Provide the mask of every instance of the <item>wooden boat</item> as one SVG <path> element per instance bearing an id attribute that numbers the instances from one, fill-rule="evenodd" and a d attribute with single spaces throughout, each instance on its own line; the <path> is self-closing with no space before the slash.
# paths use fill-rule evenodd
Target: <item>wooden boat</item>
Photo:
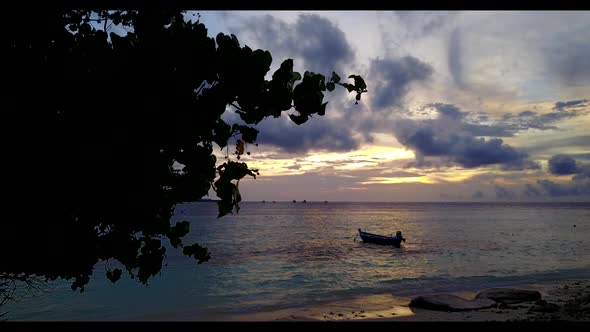
<path id="1" fill-rule="evenodd" d="M 361 238 L 363 242 L 372 243 L 382 245 L 391 245 L 396 247 L 400 247 L 401 242 L 402 238 L 379 235 L 366 232 L 363 232 L 359 227 L 358 231 Z"/>

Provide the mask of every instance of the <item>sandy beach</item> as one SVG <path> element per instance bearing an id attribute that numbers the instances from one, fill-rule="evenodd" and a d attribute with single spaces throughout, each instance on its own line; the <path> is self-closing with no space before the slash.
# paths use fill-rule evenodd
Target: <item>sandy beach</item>
<path id="1" fill-rule="evenodd" d="M 415 308 L 408 306 L 413 298 L 397 297 L 393 294 L 385 294 L 360 297 L 314 306 L 235 316 L 230 320 L 243 321 L 414 321 L 418 322 L 457 321 L 584 321 L 590 321 L 590 279 L 570 279 L 561 281 L 532 284 L 512 285 L 508 288 L 527 290 L 535 290 L 541 293 L 542 299 L 536 302 L 526 302 L 509 305 L 500 305 L 494 308 L 456 312 L 438 311 Z M 474 299 L 479 291 L 448 293 L 468 299 Z"/>

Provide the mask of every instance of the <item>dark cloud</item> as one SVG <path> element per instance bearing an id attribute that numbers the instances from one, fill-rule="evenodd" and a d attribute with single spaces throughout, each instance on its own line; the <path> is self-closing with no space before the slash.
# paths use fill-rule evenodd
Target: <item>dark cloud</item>
<path id="1" fill-rule="evenodd" d="M 487 128 L 476 123 L 474 124 L 473 131 L 476 136 L 480 133 L 496 134 L 497 137 L 506 137 L 513 136 L 514 133 L 530 129 L 545 130 L 553 130 L 559 128 L 553 125 L 553 124 L 562 120 L 568 119 L 588 114 L 590 110 L 587 105 L 588 100 L 576 100 L 564 102 L 556 102 L 553 108 L 556 111 L 545 113 L 540 113 L 528 110 L 516 114 L 510 113 L 506 113 L 492 125 Z"/>
<path id="2" fill-rule="evenodd" d="M 561 139 L 553 140 L 550 145 L 551 148 L 561 148 L 566 147 L 570 149 L 578 147 L 584 148 L 586 149 L 590 147 L 590 136 L 576 136 L 574 137 Z M 542 151 L 547 150 L 548 147 L 546 142 L 540 142 L 534 145 L 527 147 L 527 151 L 531 153 L 536 153 Z"/>
<path id="3" fill-rule="evenodd" d="M 570 38 L 565 38 L 562 40 L 558 40 L 550 46 L 546 53 L 548 68 L 560 79 L 563 84 L 574 86 L 590 84 L 590 44 L 586 38 L 582 38 L 574 41 Z"/>
<path id="4" fill-rule="evenodd" d="M 483 192 L 481 191 L 476 191 L 472 196 L 472 198 L 479 199 L 484 198 L 485 196 Z"/>
<path id="5" fill-rule="evenodd" d="M 578 163 L 571 155 L 558 154 L 553 156 L 549 161 L 549 169 L 550 173 L 557 175 L 574 175 L 573 180 L 582 180 L 590 177 L 590 165 L 586 165 Z"/>
<path id="6" fill-rule="evenodd" d="M 577 108 L 584 107 L 588 106 L 588 102 L 590 102 L 586 99 L 582 99 L 584 100 L 576 100 L 564 102 L 556 102 L 554 107 L 552 108 L 556 110 L 562 111 L 567 108 Z"/>
<path id="7" fill-rule="evenodd" d="M 577 174 L 571 179 L 576 180 L 582 180 L 588 178 L 590 178 L 590 166 L 588 165 L 581 165 L 578 174 Z"/>
<path id="8" fill-rule="evenodd" d="M 515 198 L 516 196 L 517 195 L 513 192 L 501 186 L 497 185 L 496 184 L 495 189 L 496 197 L 499 199 L 506 199 Z"/>
<path id="9" fill-rule="evenodd" d="M 347 126 L 332 120 L 315 118 L 310 119 L 303 125 L 299 126 L 284 117 L 277 119 L 268 119 L 260 123 L 257 127 L 260 131 L 257 142 L 263 144 L 270 144 L 280 148 L 282 151 L 290 153 L 299 153 L 306 152 L 312 149 L 344 152 L 354 150 L 360 147 L 360 142 L 354 138 L 351 129 Z"/>
<path id="10" fill-rule="evenodd" d="M 451 21 L 457 14 L 456 12 L 452 12 L 436 11 L 432 12 L 424 11 L 396 11 L 395 14 L 405 26 L 408 37 L 421 37 L 437 31 L 444 27 L 446 23 Z"/>
<path id="11" fill-rule="evenodd" d="M 412 82 L 425 80 L 431 76 L 433 72 L 432 67 L 416 58 L 411 56 L 407 56 L 397 59 L 374 59 L 370 61 L 369 75 L 367 79 L 371 86 L 372 106 L 378 109 L 382 109 L 392 106 L 401 106 L 403 97 L 407 92 Z"/>
<path id="12" fill-rule="evenodd" d="M 248 36 L 256 42 L 256 47 L 267 49 L 272 53 L 274 57 L 279 56 L 296 59 L 297 61 L 304 60 L 306 69 L 312 71 L 328 75 L 333 70 L 339 71 L 343 65 L 351 62 L 354 57 L 354 52 L 347 40 L 344 32 L 329 20 L 316 14 L 301 14 L 295 23 L 290 24 L 268 15 L 253 18 L 244 22 L 239 28 L 240 33 Z"/>
<path id="13" fill-rule="evenodd" d="M 542 114 L 530 111 L 526 111 L 515 115 L 510 113 L 504 114 L 502 121 L 500 121 L 498 125 L 509 131 L 514 132 L 522 131 L 530 129 L 545 130 L 550 130 L 557 129 L 557 126 L 548 125 L 563 119 L 570 118 L 579 115 L 574 112 L 554 112 Z"/>
<path id="14" fill-rule="evenodd" d="M 514 133 L 507 128 L 500 125 L 484 125 L 478 124 L 467 123 L 463 124 L 463 130 L 464 130 L 470 133 L 474 136 L 501 137 L 513 137 Z"/>
<path id="15" fill-rule="evenodd" d="M 533 116 L 534 116 L 538 113 L 531 111 L 523 111 L 518 114 L 518 116 L 522 117 Z M 507 115 L 503 116 L 506 118 L 510 118 L 511 116 L 512 115 L 505 116 Z"/>
<path id="16" fill-rule="evenodd" d="M 452 104 L 437 103 L 434 103 L 426 105 L 428 107 L 432 107 L 438 111 L 440 117 L 447 117 L 458 120 L 463 118 L 464 117 L 466 113 L 461 111 L 458 107 Z"/>
<path id="17" fill-rule="evenodd" d="M 537 169 L 541 169 L 541 167 L 539 163 L 529 159 L 527 159 L 528 157 L 527 158 L 523 158 L 516 161 L 510 163 L 506 163 L 501 165 L 501 169 L 507 171 L 513 171 L 529 169 L 533 170 Z"/>
<path id="18" fill-rule="evenodd" d="M 427 167 L 433 165 L 424 157 L 439 157 L 443 160 L 469 168 L 498 164 L 505 170 L 540 169 L 539 164 L 528 159 L 528 154 L 504 143 L 496 134 L 511 136 L 504 128 L 465 122 L 470 112 L 463 112 L 457 106 L 450 104 L 434 103 L 426 105 L 424 109 L 431 107 L 436 111 L 437 117 L 433 119 L 417 120 L 403 119 L 394 123 L 394 135 L 400 143 L 414 151 L 416 156 L 416 161 L 412 166 L 419 167 Z M 479 136 L 496 136 L 496 138 L 486 139 Z"/>
<path id="19" fill-rule="evenodd" d="M 575 175 L 571 178 L 571 182 L 563 184 L 554 182 L 547 179 L 536 181 L 540 189 L 530 184 L 526 184 L 524 193 L 529 197 L 547 195 L 552 197 L 565 196 L 573 196 L 586 195 L 590 194 L 590 165 L 579 164 L 572 156 L 560 154 L 552 157 L 549 161 L 549 172 L 556 175 Z"/>
<path id="20" fill-rule="evenodd" d="M 503 125 L 496 125 L 480 124 L 479 122 L 488 120 L 489 116 L 485 114 L 461 111 L 460 108 L 452 104 L 436 103 L 432 103 L 424 106 L 417 112 L 419 115 L 426 116 L 428 115 L 427 108 L 435 111 L 438 117 L 437 121 L 444 119 L 459 125 L 459 127 L 454 129 L 479 137 L 481 136 L 492 137 L 511 137 L 515 134 Z M 412 112 L 407 112 L 411 114 Z"/>
<path id="21" fill-rule="evenodd" d="M 561 196 L 567 196 L 590 195 L 590 181 L 577 181 L 567 184 L 560 184 L 546 179 L 544 180 L 539 180 L 538 183 L 547 194 L 554 197 Z"/>
<path id="22" fill-rule="evenodd" d="M 541 191 L 534 186 L 530 184 L 526 184 L 523 192 L 525 196 L 530 197 L 534 197 L 541 196 L 543 195 Z"/>
<path id="23" fill-rule="evenodd" d="M 580 173 L 581 169 L 576 163 L 576 160 L 571 157 L 572 156 L 560 154 L 559 155 L 555 155 L 548 161 L 549 169 L 550 173 L 557 175 L 568 175 Z"/>
<path id="24" fill-rule="evenodd" d="M 576 154 L 570 155 L 573 157 L 579 159 L 590 160 L 590 153 L 582 153 L 580 154 Z"/>
<path id="25" fill-rule="evenodd" d="M 354 137 L 353 132 L 353 127 L 349 126 L 346 120 L 341 118 L 329 119 L 319 116 L 310 118 L 305 124 L 297 125 L 291 121 L 285 112 L 278 118 L 267 118 L 254 127 L 260 131 L 256 142 L 262 145 L 270 145 L 279 149 L 279 151 L 265 157 L 269 159 L 280 159 L 291 158 L 293 153 L 304 153 L 311 150 L 319 150 L 341 152 L 351 151 L 359 148 L 363 137 Z M 222 119 L 229 124 L 245 124 L 237 113 L 228 111 L 222 115 Z"/>

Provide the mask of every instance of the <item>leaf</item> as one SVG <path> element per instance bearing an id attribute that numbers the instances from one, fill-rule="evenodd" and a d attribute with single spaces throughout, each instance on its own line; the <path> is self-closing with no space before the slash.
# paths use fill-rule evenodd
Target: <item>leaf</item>
<path id="1" fill-rule="evenodd" d="M 326 89 L 329 91 L 333 91 L 335 88 L 335 84 L 332 82 L 330 82 L 326 84 Z"/>
<path id="2" fill-rule="evenodd" d="M 293 72 L 291 80 L 292 82 L 296 81 L 301 80 L 302 77 L 300 73 L 298 72 Z"/>
<path id="3" fill-rule="evenodd" d="M 367 88 L 365 81 L 360 76 L 356 75 L 350 75 L 349 78 L 353 78 L 355 82 L 354 87 L 355 85 L 355 90 L 363 91 L 364 90 Z"/>
<path id="4" fill-rule="evenodd" d="M 244 142 L 242 140 L 238 140 L 236 145 L 236 149 L 238 156 L 243 154 L 244 152 Z"/>
<path id="5" fill-rule="evenodd" d="M 209 253 L 207 248 L 201 246 L 197 243 L 196 243 L 191 246 L 184 246 L 183 251 L 184 254 L 190 257 L 194 257 L 198 262 L 198 264 L 202 264 L 201 263 L 209 260 L 210 258 L 210 253 Z"/>
<path id="6" fill-rule="evenodd" d="M 239 47 L 240 46 L 239 42 L 237 38 L 234 34 L 231 34 L 231 39 L 234 43 L 235 45 Z"/>
<path id="7" fill-rule="evenodd" d="M 175 237 L 183 237 L 189 233 L 190 229 L 190 223 L 187 221 L 184 221 L 180 222 L 176 222 L 175 226 L 171 227 L 170 228 L 170 234 Z"/>
<path id="8" fill-rule="evenodd" d="M 122 272 L 122 270 L 118 268 L 117 268 L 112 271 L 108 270 L 106 274 L 107 278 L 113 283 L 114 283 L 121 278 Z"/>
<path id="9" fill-rule="evenodd" d="M 339 75 L 337 75 L 334 71 L 332 74 L 331 81 L 335 83 L 339 83 L 341 79 Z"/>
<path id="10" fill-rule="evenodd" d="M 308 120 L 308 117 L 303 115 L 299 115 L 291 114 L 289 116 L 292 121 L 298 125 L 300 125 L 304 123 Z"/>
<path id="11" fill-rule="evenodd" d="M 355 86 L 351 84 L 347 83 L 343 83 L 342 86 L 346 88 L 349 91 L 347 92 L 351 92 L 355 90 Z"/>
<path id="12" fill-rule="evenodd" d="M 325 115 L 326 105 L 329 103 L 327 102 L 326 102 L 321 105 L 321 109 L 318 111 L 318 115 L 322 116 Z"/>
<path id="13" fill-rule="evenodd" d="M 235 129 L 232 129 L 232 132 L 239 131 L 241 134 L 241 139 L 246 143 L 253 143 L 256 139 L 259 132 L 256 128 L 251 127 L 244 125 L 239 125 L 235 124 Z"/>

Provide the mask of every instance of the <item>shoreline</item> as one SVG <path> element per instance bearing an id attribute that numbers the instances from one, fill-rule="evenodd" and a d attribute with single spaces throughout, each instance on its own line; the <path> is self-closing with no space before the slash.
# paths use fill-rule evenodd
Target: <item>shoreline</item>
<path id="1" fill-rule="evenodd" d="M 495 308 L 455 312 L 439 311 L 408 307 L 413 297 L 399 297 L 394 294 L 386 294 L 361 296 L 331 302 L 320 305 L 313 305 L 267 312 L 251 313 L 232 316 L 227 320 L 234 321 L 329 321 L 333 322 L 344 321 L 379 321 L 394 322 L 399 321 L 430 322 L 447 321 L 445 322 L 462 321 L 480 322 L 491 321 L 590 321 L 590 278 L 574 278 L 555 281 L 512 285 L 506 288 L 539 291 L 543 300 L 558 309 L 550 310 L 544 310 L 533 302 L 525 302 L 514 305 L 493 307 Z M 436 293 L 455 295 L 471 300 L 484 288 L 476 291 L 467 291 Z"/>

